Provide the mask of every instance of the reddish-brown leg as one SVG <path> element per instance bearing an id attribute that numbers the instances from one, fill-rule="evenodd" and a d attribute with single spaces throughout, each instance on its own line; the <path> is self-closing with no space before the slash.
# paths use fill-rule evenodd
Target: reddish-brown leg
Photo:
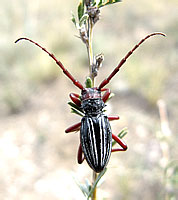
<path id="1" fill-rule="evenodd" d="M 108 116 L 108 119 L 109 121 L 118 120 L 120 119 L 120 117 L 116 115 L 112 115 L 114 116 Z"/>
<path id="2" fill-rule="evenodd" d="M 116 148 L 112 149 L 112 152 L 121 151 L 126 151 L 127 150 L 127 146 L 125 142 L 117 136 L 113 134 L 112 133 L 112 138 L 122 147 L 120 148 Z"/>
<path id="3" fill-rule="evenodd" d="M 80 144 L 78 149 L 78 153 L 77 158 L 79 164 L 81 164 L 84 160 L 84 155 L 83 155 L 81 143 Z"/>
<path id="4" fill-rule="evenodd" d="M 81 106 L 81 102 L 80 97 L 79 95 L 74 93 L 70 93 L 69 95 L 71 99 L 76 105 L 80 107 Z"/>
<path id="5" fill-rule="evenodd" d="M 106 88 L 102 88 L 101 91 L 106 91 L 102 97 L 103 102 L 105 103 L 108 99 L 111 93 L 110 89 Z"/>
<path id="6" fill-rule="evenodd" d="M 80 107 L 81 106 L 81 102 L 79 98 L 80 96 L 79 95 L 74 93 L 70 93 L 70 95 L 69 95 L 71 99 L 76 105 Z M 64 131 L 67 133 L 72 132 L 80 130 L 81 122 L 77 123 L 71 126 Z"/>
<path id="7" fill-rule="evenodd" d="M 81 123 L 80 121 L 79 123 L 77 123 L 71 126 L 64 131 L 67 133 L 77 131 L 80 129 Z"/>

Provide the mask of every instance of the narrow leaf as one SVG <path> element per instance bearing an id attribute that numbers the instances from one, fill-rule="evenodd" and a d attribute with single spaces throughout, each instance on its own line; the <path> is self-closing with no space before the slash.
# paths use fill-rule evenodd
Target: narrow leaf
<path id="1" fill-rule="evenodd" d="M 129 129 L 126 128 L 122 129 L 122 130 L 118 135 L 118 137 L 122 139 L 128 132 L 128 130 Z"/>
<path id="2" fill-rule="evenodd" d="M 88 188 L 84 185 L 79 183 L 79 181 L 74 177 L 75 182 L 80 189 L 84 195 L 85 196 L 87 197 L 88 195 Z"/>
<path id="3" fill-rule="evenodd" d="M 92 6 L 95 6 L 96 4 L 96 0 L 92 0 L 91 3 L 92 1 Z"/>
<path id="4" fill-rule="evenodd" d="M 83 113 L 83 111 L 80 107 L 75 104 L 71 102 L 68 102 L 68 106 L 69 105 L 79 111 Z"/>
<path id="5" fill-rule="evenodd" d="M 101 7 L 115 3 L 121 2 L 121 0 L 100 0 L 100 1 L 98 4 L 99 9 Z"/>
<path id="6" fill-rule="evenodd" d="M 85 85 L 86 83 L 86 88 L 92 88 L 93 83 L 92 85 L 92 79 L 89 77 L 87 77 L 86 80 Z"/>
<path id="7" fill-rule="evenodd" d="M 115 94 L 113 93 L 111 93 L 109 97 L 106 101 L 107 102 L 112 99 L 113 96 L 114 98 Z"/>
<path id="8" fill-rule="evenodd" d="M 71 19 L 75 26 L 76 26 L 77 23 L 75 17 L 73 13 L 72 14 L 72 18 Z"/>
<path id="9" fill-rule="evenodd" d="M 107 168 L 104 169 L 104 170 L 100 172 L 94 183 L 88 196 L 88 198 L 91 197 L 95 189 L 96 188 L 99 181 L 105 173 L 107 170 Z"/>
<path id="10" fill-rule="evenodd" d="M 80 2 L 78 8 L 78 16 L 79 22 L 82 17 L 84 13 L 84 0 L 80 0 Z"/>
<path id="11" fill-rule="evenodd" d="M 79 24 L 80 28 L 82 25 L 82 24 L 86 24 L 86 22 L 89 16 L 87 15 L 89 14 L 84 14 L 81 18 Z"/>
<path id="12" fill-rule="evenodd" d="M 84 116 L 82 113 L 73 108 L 71 108 L 71 113 L 77 114 L 78 115 L 82 117 Z"/>
<path id="13" fill-rule="evenodd" d="M 92 6 L 96 5 L 96 1 L 99 1 L 97 0 L 88 0 L 87 3 L 87 5 L 91 4 L 89 5 Z"/>

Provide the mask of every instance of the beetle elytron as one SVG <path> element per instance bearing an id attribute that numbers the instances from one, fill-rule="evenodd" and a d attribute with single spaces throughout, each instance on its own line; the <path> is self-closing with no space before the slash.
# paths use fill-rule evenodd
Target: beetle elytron
<path id="1" fill-rule="evenodd" d="M 48 54 L 56 63 L 63 71 L 63 72 L 73 83 L 77 87 L 81 90 L 81 96 L 77 94 L 73 93 L 70 94 L 70 97 L 74 104 L 79 107 L 83 110 L 84 116 L 80 122 L 71 126 L 64 131 L 67 133 L 76 131 L 80 129 L 80 143 L 78 151 L 78 163 L 82 163 L 85 158 L 91 168 L 97 173 L 102 171 L 106 167 L 108 162 L 110 158 L 111 152 L 118 151 L 127 151 L 127 145 L 118 137 L 112 133 L 109 121 L 113 120 L 117 120 L 120 118 L 117 116 L 105 116 L 103 109 L 105 107 L 105 103 L 111 94 L 110 89 L 104 88 L 119 70 L 121 66 L 125 63 L 128 58 L 142 43 L 150 37 L 155 35 L 159 35 L 166 36 L 162 33 L 152 33 L 143 38 L 139 43 L 135 45 L 133 49 L 127 53 L 125 57 L 122 59 L 118 65 L 106 79 L 104 79 L 98 87 L 90 88 L 86 88 L 68 72 L 61 62 L 57 60 L 55 56 L 49 52 L 44 48 L 37 43 L 30 39 L 26 38 L 19 38 L 15 43 L 21 40 L 27 40 L 32 43 L 36 45 Z M 112 138 L 121 146 L 118 148 L 112 149 Z M 106 92 L 102 96 L 101 92 Z"/>

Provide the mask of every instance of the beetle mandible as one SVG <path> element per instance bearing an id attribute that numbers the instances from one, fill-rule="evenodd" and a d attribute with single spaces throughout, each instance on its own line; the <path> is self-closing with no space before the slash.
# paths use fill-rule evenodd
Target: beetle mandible
<path id="1" fill-rule="evenodd" d="M 81 90 L 81 96 L 77 94 L 73 93 L 70 94 L 70 97 L 74 104 L 80 108 L 84 114 L 82 121 L 78 123 L 71 126 L 64 131 L 67 133 L 72 132 L 80 130 L 80 143 L 78 151 L 78 163 L 81 164 L 85 158 L 89 165 L 94 171 L 98 173 L 102 171 L 106 167 L 108 163 L 110 158 L 111 152 L 122 151 L 127 151 L 127 145 L 118 137 L 112 133 L 111 127 L 109 121 L 120 119 L 118 116 L 109 116 L 105 115 L 103 109 L 106 105 L 105 104 L 111 94 L 110 89 L 104 88 L 116 74 L 120 70 L 121 66 L 125 63 L 129 56 L 146 40 L 152 36 L 159 35 L 166 36 L 162 33 L 157 33 L 152 33 L 148 35 L 144 38 L 129 51 L 121 60 L 117 66 L 107 78 L 102 81 L 98 87 L 89 88 L 85 88 L 80 82 L 73 77 L 70 73 L 56 57 L 44 48 L 37 43 L 30 39 L 26 38 L 20 38 L 14 42 L 16 43 L 21 40 L 26 40 L 34 44 L 40 48 L 48 54 L 56 63 L 63 71 L 63 72 L 73 83 L 77 87 Z M 118 148 L 112 149 L 112 138 L 121 146 Z M 102 95 L 101 94 L 102 92 L 106 92 Z"/>

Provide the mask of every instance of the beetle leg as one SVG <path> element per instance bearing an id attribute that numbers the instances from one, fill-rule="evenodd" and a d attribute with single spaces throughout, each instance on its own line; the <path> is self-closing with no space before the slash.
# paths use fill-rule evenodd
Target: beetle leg
<path id="1" fill-rule="evenodd" d="M 79 164 L 81 164 L 84 160 L 84 158 L 82 149 L 81 142 L 78 149 L 78 153 L 77 158 Z"/>
<path id="2" fill-rule="evenodd" d="M 121 151 L 126 151 L 127 150 L 127 146 L 125 142 L 117 136 L 113 134 L 112 133 L 112 137 L 121 147 L 122 148 L 118 148 L 112 149 L 112 152 Z"/>
<path id="3" fill-rule="evenodd" d="M 77 123 L 71 126 L 64 131 L 67 133 L 77 131 L 80 129 L 81 123 L 80 121 L 79 123 Z"/>
<path id="4" fill-rule="evenodd" d="M 81 97 L 79 95 L 74 93 L 70 93 L 69 95 L 71 99 L 76 105 L 80 107 L 81 105 L 81 101 L 79 97 Z"/>
<path id="5" fill-rule="evenodd" d="M 102 97 L 103 102 L 105 103 L 108 99 L 111 93 L 110 89 L 106 88 L 102 88 L 101 91 L 106 91 Z"/>
<path id="6" fill-rule="evenodd" d="M 108 116 L 108 120 L 111 121 L 115 120 L 119 120 L 120 118 L 120 117 L 116 115 L 114 116 Z"/>

